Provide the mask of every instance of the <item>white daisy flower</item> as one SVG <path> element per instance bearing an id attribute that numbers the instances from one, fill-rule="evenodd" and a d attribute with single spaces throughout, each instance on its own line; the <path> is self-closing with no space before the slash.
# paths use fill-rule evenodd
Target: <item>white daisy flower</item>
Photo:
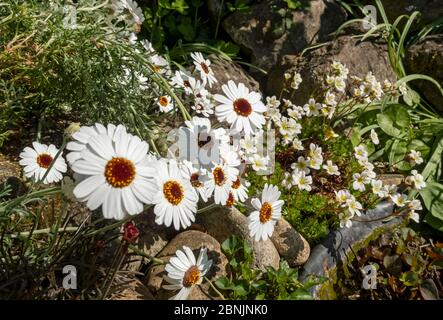
<path id="1" fill-rule="evenodd" d="M 142 24 L 144 20 L 142 9 L 138 6 L 137 2 L 132 0 L 118 0 L 113 2 L 116 12 L 116 16 L 118 17 L 120 21 L 125 21 L 128 25 L 137 24 Z"/>
<path id="2" fill-rule="evenodd" d="M 214 194 L 214 200 L 215 204 L 225 205 L 228 199 L 232 184 L 235 182 L 239 174 L 239 170 L 226 164 L 214 164 L 213 168 L 209 174 L 209 179 L 205 182 L 205 186 L 207 190 L 206 195 L 208 199 Z"/>
<path id="3" fill-rule="evenodd" d="M 199 97 L 195 98 L 194 103 L 191 107 L 197 114 L 200 114 L 205 117 L 209 117 L 210 115 L 214 114 L 213 105 L 207 98 L 203 97 Z"/>
<path id="4" fill-rule="evenodd" d="M 151 42 L 145 39 L 145 40 L 140 41 L 140 42 L 146 51 L 151 54 L 156 52 Z"/>
<path id="5" fill-rule="evenodd" d="M 214 75 L 214 73 L 211 67 L 210 66 L 211 62 L 209 59 L 205 59 L 201 53 L 199 52 L 190 53 L 193 60 L 197 70 L 200 72 L 201 78 L 202 79 L 204 83 L 208 83 L 209 87 L 211 88 L 213 83 L 216 83 L 217 81 Z"/>
<path id="6" fill-rule="evenodd" d="M 195 214 L 197 210 L 198 195 L 191 183 L 190 179 L 183 177 L 176 161 L 172 159 L 168 160 L 162 159 L 156 164 L 156 173 L 154 178 L 156 190 L 152 198 L 152 203 L 155 205 L 154 210 L 156 217 L 155 222 L 160 225 L 164 224 L 167 228 L 173 224 L 176 230 L 189 227 L 195 220 Z"/>
<path id="7" fill-rule="evenodd" d="M 380 144 L 379 143 L 379 139 L 377 134 L 374 129 L 371 129 L 370 134 L 371 141 L 376 145 Z"/>
<path id="8" fill-rule="evenodd" d="M 249 90 L 243 83 L 239 83 L 238 86 L 231 80 L 229 80 L 227 85 L 223 85 L 222 88 L 225 96 L 218 94 L 214 95 L 214 99 L 221 104 L 216 107 L 216 116 L 220 122 L 225 121 L 231 124 L 231 128 L 246 134 L 251 134 L 257 131 L 265 124 L 265 120 L 263 113 L 267 111 L 267 107 L 261 102 L 261 94 L 257 92 L 249 92 Z"/>
<path id="9" fill-rule="evenodd" d="M 180 164 L 181 171 L 184 178 L 189 180 L 191 184 L 195 189 L 198 193 L 203 201 L 207 202 L 208 199 L 206 195 L 206 190 L 205 183 L 208 179 L 207 170 L 203 169 L 198 166 L 194 166 L 192 162 L 185 160 Z"/>
<path id="10" fill-rule="evenodd" d="M 212 129 L 210 120 L 202 117 L 194 117 L 189 121 L 185 121 L 186 127 L 181 127 L 179 130 L 179 137 L 177 143 L 180 153 L 180 158 L 192 161 L 198 160 L 202 165 L 207 166 L 213 162 L 217 162 L 220 157 L 220 147 L 229 142 L 229 138 L 223 128 Z"/>
<path id="11" fill-rule="evenodd" d="M 231 192 L 235 201 L 242 202 L 244 202 L 248 197 L 248 190 L 247 186 L 248 182 L 246 180 L 244 184 L 243 185 L 241 180 L 238 176 L 237 180 L 234 181 L 231 187 Z"/>
<path id="12" fill-rule="evenodd" d="M 301 171 L 295 170 L 292 176 L 293 183 L 301 190 L 311 191 L 312 189 L 311 185 L 312 183 L 312 177 L 308 175 L 306 175 L 304 171 Z"/>
<path id="13" fill-rule="evenodd" d="M 106 127 L 99 123 L 97 123 L 93 126 L 83 126 L 78 130 L 74 133 L 73 133 L 71 137 L 73 141 L 68 142 L 66 146 L 67 150 L 72 151 L 65 157 L 71 167 L 74 163 L 74 162 L 81 158 L 81 153 L 86 147 L 91 138 L 99 134 L 107 134 L 115 143 L 114 136 L 119 137 L 121 133 L 126 133 L 126 128 L 121 125 L 116 126 L 112 124 L 108 124 Z"/>
<path id="14" fill-rule="evenodd" d="M 327 160 L 326 164 L 324 166 L 323 164 L 323 169 L 325 169 L 329 176 L 330 175 L 335 175 L 339 176 L 340 174 L 339 169 L 338 171 L 338 166 L 334 165 L 331 160 Z"/>
<path id="15" fill-rule="evenodd" d="M 172 110 L 173 108 L 172 98 L 169 96 L 160 96 L 158 99 L 157 104 L 159 107 L 160 111 L 166 113 Z"/>
<path id="16" fill-rule="evenodd" d="M 152 71 L 159 74 L 169 75 L 171 71 L 170 68 L 168 60 L 167 60 L 163 57 L 157 54 L 155 54 L 148 57 L 149 62 L 152 64 Z"/>
<path id="17" fill-rule="evenodd" d="M 137 137 L 127 133 L 126 130 L 119 130 L 119 134 L 100 133 L 92 137 L 82 152 L 80 159 L 76 160 L 71 167 L 74 172 L 82 176 L 82 180 L 77 185 L 74 190 L 74 195 L 81 201 L 86 202 L 89 210 L 95 210 L 101 206 L 105 218 L 123 219 L 127 215 L 134 215 L 143 211 L 143 203 L 151 203 L 151 198 L 155 190 L 151 179 L 156 171 L 149 165 L 150 160 L 147 154 L 149 148 L 148 144 Z"/>
<path id="18" fill-rule="evenodd" d="M 176 88 L 182 88 L 184 89 L 186 94 L 189 95 L 193 93 L 193 89 L 191 83 L 191 81 L 196 82 L 196 79 L 184 72 L 180 70 L 176 70 L 174 75 L 171 79 L 170 82 L 171 86 L 175 87 Z"/>
<path id="19" fill-rule="evenodd" d="M 67 166 L 65 161 L 61 154 L 55 159 L 55 157 L 59 151 L 53 144 L 47 145 L 36 142 L 32 142 L 33 148 L 27 147 L 20 153 L 20 159 L 19 164 L 24 167 L 24 173 L 27 178 L 32 178 L 36 181 L 41 181 L 46 174 L 45 178 L 42 182 L 46 184 L 57 182 L 63 179 L 63 175 L 61 174 L 67 172 Z"/>
<path id="20" fill-rule="evenodd" d="M 204 277 L 210 269 L 212 265 L 212 260 L 209 260 L 207 254 L 207 248 L 202 248 L 196 261 L 194 254 L 190 248 L 184 245 L 182 250 L 177 250 L 175 256 L 171 258 L 165 268 L 167 275 L 165 279 L 169 284 L 162 287 L 167 290 L 179 290 L 178 294 L 169 299 L 176 300 L 186 300 L 194 286 L 201 284 Z"/>
<path id="21" fill-rule="evenodd" d="M 261 201 L 257 198 L 253 198 L 251 202 L 256 211 L 254 211 L 248 216 L 249 224 L 250 236 L 254 238 L 257 241 L 261 240 L 265 241 L 272 235 L 275 225 L 281 217 L 281 211 L 284 201 L 279 199 L 281 194 L 276 186 L 265 184 L 262 194 Z"/>
<path id="22" fill-rule="evenodd" d="M 396 193 L 390 197 L 393 203 L 400 207 L 401 207 L 405 206 L 408 202 L 408 200 L 407 195 L 398 193 Z"/>

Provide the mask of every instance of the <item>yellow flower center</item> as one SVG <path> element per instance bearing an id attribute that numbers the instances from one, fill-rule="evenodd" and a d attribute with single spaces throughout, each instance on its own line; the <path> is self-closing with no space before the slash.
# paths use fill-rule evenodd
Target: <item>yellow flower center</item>
<path id="1" fill-rule="evenodd" d="M 272 214 L 272 207 L 268 202 L 264 202 L 259 212 L 260 213 L 259 218 L 261 223 L 265 223 L 271 220 Z"/>
<path id="2" fill-rule="evenodd" d="M 159 98 L 159 102 L 162 107 L 166 107 L 168 104 L 168 100 L 166 96 L 162 96 Z"/>
<path id="3" fill-rule="evenodd" d="M 184 191 L 182 185 L 178 182 L 174 180 L 170 180 L 163 184 L 163 193 L 165 197 L 171 204 L 175 206 L 179 204 L 184 198 Z"/>
<path id="4" fill-rule="evenodd" d="M 135 177 L 136 172 L 134 164 L 129 160 L 124 158 L 116 157 L 109 160 L 105 168 L 105 176 L 107 181 L 112 187 L 117 188 L 121 188 L 129 186 L 133 181 Z"/>
<path id="5" fill-rule="evenodd" d="M 194 285 L 199 281 L 200 277 L 200 271 L 197 266 L 193 265 L 195 266 L 191 266 L 186 272 L 183 278 L 183 286 L 186 287 L 190 287 Z"/>

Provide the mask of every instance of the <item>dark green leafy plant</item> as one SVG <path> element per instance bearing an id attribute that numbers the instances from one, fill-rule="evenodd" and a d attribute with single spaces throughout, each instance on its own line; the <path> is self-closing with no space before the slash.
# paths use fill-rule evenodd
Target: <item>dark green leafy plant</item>
<path id="1" fill-rule="evenodd" d="M 441 278 L 443 266 L 443 245 L 440 241 L 434 243 L 409 228 L 403 228 L 395 232 L 386 234 L 359 251 L 352 261 L 347 266 L 347 273 L 340 272 L 341 279 L 335 285 L 335 289 L 341 299 L 419 299 L 432 300 L 441 298 L 443 293 Z M 377 271 L 377 288 L 370 290 L 362 289 L 363 273 L 359 270 L 369 264 L 374 265 Z"/>
<path id="2" fill-rule="evenodd" d="M 271 267 L 266 267 L 266 273 L 252 267 L 253 259 L 252 250 L 249 244 L 235 236 L 232 236 L 222 243 L 222 249 L 229 261 L 229 265 L 232 273 L 231 277 L 223 277 L 216 280 L 215 285 L 220 289 L 231 299 L 291 299 L 300 300 L 313 299 L 308 291 L 309 288 L 319 283 L 318 279 L 310 278 L 303 283 L 298 280 L 298 270 L 289 267 L 286 261 L 282 260 L 278 269 Z"/>

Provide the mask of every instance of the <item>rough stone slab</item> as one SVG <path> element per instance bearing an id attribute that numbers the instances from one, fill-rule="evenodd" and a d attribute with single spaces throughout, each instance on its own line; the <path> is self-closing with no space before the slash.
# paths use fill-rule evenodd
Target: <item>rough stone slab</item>
<path id="1" fill-rule="evenodd" d="M 386 202 L 382 202 L 373 209 L 369 211 L 357 219 L 368 222 L 353 221 L 352 228 L 342 228 L 330 233 L 324 242 L 314 247 L 308 260 L 304 266 L 301 276 L 302 281 L 310 275 L 324 276 L 333 282 L 336 269 L 346 263 L 349 255 L 353 255 L 351 250 L 358 251 L 359 247 L 364 245 L 384 231 L 391 230 L 401 225 L 404 221 L 403 217 L 399 216 L 387 222 L 383 222 L 393 211 L 393 204 Z M 311 292 L 315 298 L 322 298 L 320 291 L 325 284 L 312 288 Z"/>

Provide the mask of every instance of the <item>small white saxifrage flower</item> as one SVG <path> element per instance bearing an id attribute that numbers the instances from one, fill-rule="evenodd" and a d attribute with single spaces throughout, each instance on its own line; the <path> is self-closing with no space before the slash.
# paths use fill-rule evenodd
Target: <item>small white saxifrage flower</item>
<path id="1" fill-rule="evenodd" d="M 303 171 L 299 171 L 296 169 L 293 173 L 292 177 L 294 185 L 298 185 L 296 186 L 301 190 L 311 191 L 312 189 L 311 184 L 312 186 L 312 177 L 308 175 Z"/>
<path id="2" fill-rule="evenodd" d="M 231 128 L 249 135 L 257 131 L 265 124 L 265 120 L 263 113 L 267 111 L 267 108 L 261 100 L 261 94 L 257 92 L 250 92 L 248 88 L 243 83 L 239 83 L 238 87 L 231 79 L 227 85 L 223 85 L 222 89 L 225 95 L 217 94 L 213 96 L 215 100 L 220 103 L 215 109 L 217 118 L 220 122 L 225 121 L 231 124 Z"/>
<path id="3" fill-rule="evenodd" d="M 41 181 L 46 173 L 46 176 L 42 183 L 47 184 L 60 181 L 63 177 L 62 173 L 67 172 L 67 166 L 64 159 L 61 154 L 55 159 L 56 156 L 59 150 L 52 144 L 48 145 L 42 144 L 38 142 L 32 142 L 33 148 L 27 147 L 20 153 L 20 159 L 19 164 L 24 167 L 24 173 L 27 178 L 32 178 L 36 181 Z M 53 164 L 54 158 L 55 160 L 54 164 Z"/>
<path id="4" fill-rule="evenodd" d="M 423 159 L 420 151 L 413 150 L 412 149 L 408 155 L 407 156 L 408 161 L 409 159 L 410 164 L 414 166 L 414 165 L 423 163 Z"/>
<path id="5" fill-rule="evenodd" d="M 412 170 L 411 173 L 413 175 L 406 177 L 405 182 L 407 184 L 411 186 L 416 190 L 418 190 L 422 189 L 426 187 L 426 183 L 423 176 L 416 171 L 418 170 Z"/>
<path id="6" fill-rule="evenodd" d="M 147 153 L 149 149 L 148 144 L 137 137 L 127 133 L 125 129 L 114 132 L 111 136 L 107 133 L 101 133 L 91 137 L 88 143 L 84 145 L 79 158 L 71 165 L 72 169 L 77 175 L 79 182 L 74 190 L 74 195 L 81 201 L 86 202 L 89 210 L 97 210 L 101 205 L 104 218 L 122 219 L 128 215 L 134 215 L 143 211 L 143 204 L 151 203 L 152 196 L 155 191 L 152 181 L 155 171 L 150 165 Z"/>
<path id="7" fill-rule="evenodd" d="M 248 216 L 249 224 L 250 236 L 256 240 L 254 241 L 266 240 L 272 235 L 275 225 L 281 217 L 281 211 L 284 201 L 279 199 L 281 194 L 281 193 L 276 186 L 265 184 L 262 194 L 261 201 L 257 198 L 253 198 L 251 202 L 256 211 L 254 211 Z"/>
<path id="8" fill-rule="evenodd" d="M 379 143 L 379 139 L 377 134 L 374 129 L 371 129 L 370 134 L 371 141 L 376 145 L 380 144 Z"/>
<path id="9" fill-rule="evenodd" d="M 326 164 L 323 165 L 323 169 L 325 169 L 329 176 L 330 175 L 335 175 L 340 176 L 340 173 L 338 169 L 338 166 L 334 165 L 331 160 L 327 160 Z"/>
<path id="10" fill-rule="evenodd" d="M 211 67 L 210 66 L 211 62 L 209 59 L 205 59 L 201 53 L 199 52 L 194 52 L 196 53 L 191 53 L 191 56 L 197 69 L 200 73 L 201 78 L 206 85 L 207 82 L 210 88 L 211 88 L 213 83 L 216 83 L 217 81 L 214 75 L 214 73 Z"/>
<path id="11" fill-rule="evenodd" d="M 208 259 L 206 247 L 201 249 L 196 261 L 194 254 L 190 248 L 186 246 L 183 246 L 183 250 L 177 250 L 175 256 L 171 258 L 165 268 L 167 274 L 164 279 L 170 284 L 162 285 L 165 290 L 180 290 L 175 296 L 169 298 L 175 300 L 186 300 L 194 286 L 201 284 L 204 276 L 208 273 L 212 265 L 212 260 Z"/>
<path id="12" fill-rule="evenodd" d="M 156 174 L 154 178 L 156 191 L 153 196 L 152 203 L 155 204 L 154 211 L 156 218 L 155 220 L 157 224 L 163 224 L 169 227 L 172 223 L 176 230 L 189 227 L 195 220 L 195 214 L 197 210 L 198 195 L 196 191 L 192 186 L 191 181 L 183 176 L 176 161 L 171 158 L 168 162 L 165 158 L 157 162 L 156 169 Z"/>

